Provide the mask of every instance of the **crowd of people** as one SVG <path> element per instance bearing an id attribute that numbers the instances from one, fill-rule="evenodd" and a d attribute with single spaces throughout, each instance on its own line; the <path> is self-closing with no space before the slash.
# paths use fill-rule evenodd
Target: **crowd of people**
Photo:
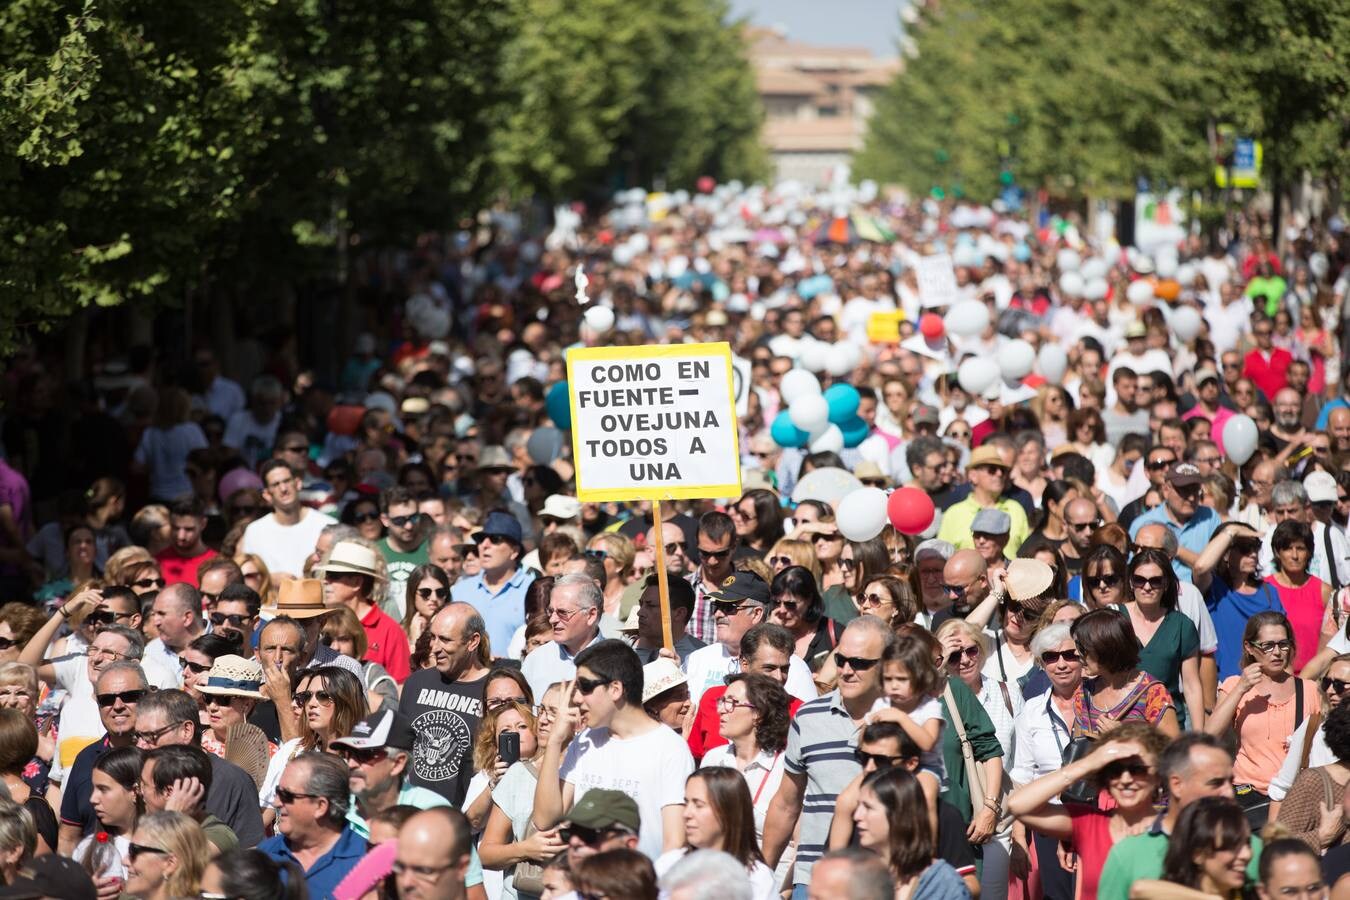
<path id="1" fill-rule="evenodd" d="M 1252 212 L 1209 241 L 1184 230 L 1142 253 L 1067 219 L 1035 220 L 988 208 L 731 185 L 696 194 L 629 198 L 587 222 L 562 209 L 546 238 L 503 212 L 362 272 L 371 324 L 331 382 L 303 364 L 290 341 L 239 345 L 227 361 L 208 348 L 93 347 L 88 378 L 64 385 L 38 350 L 17 358 L 6 376 L 0 506 L 0 898 L 446 898 L 994 900 L 1350 897 L 1350 467 L 1350 382 L 1345 377 L 1350 252 L 1341 219 L 1290 225 L 1273 250 L 1268 220 Z M 742 495 L 662 504 L 580 501 L 567 431 L 564 357 L 569 347 L 728 340 L 737 358 Z M 866 430 L 843 445 L 824 432 L 786 441 L 776 427 L 786 375 L 805 368 L 823 385 L 852 385 Z M 839 509 L 861 487 L 919 489 L 935 510 L 930 523 L 860 539 Z M 962 362 L 995 359 L 1015 340 L 1037 351 L 1036 370 L 973 391 Z M 951 253 L 958 291 L 937 307 L 915 275 L 922 257 Z M 973 302 L 988 320 L 977 335 L 937 316 Z M 846 200 L 873 240 L 827 226 Z M 1255 422 L 1252 447 L 1231 423 Z"/>

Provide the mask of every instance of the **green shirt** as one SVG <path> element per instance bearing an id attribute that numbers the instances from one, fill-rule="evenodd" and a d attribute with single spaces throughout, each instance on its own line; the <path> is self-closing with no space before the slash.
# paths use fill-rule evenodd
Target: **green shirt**
<path id="1" fill-rule="evenodd" d="M 991 719 L 969 687 L 956 678 L 948 678 L 947 682 L 976 760 L 982 762 L 1004 755 Z M 942 751 L 948 786 L 940 798 L 955 807 L 968 824 L 972 818 L 971 793 L 960 745 L 960 741 L 945 691 L 940 696 L 945 725 L 942 736 Z M 983 797 L 975 801 L 982 804 Z"/>
<path id="2" fill-rule="evenodd" d="M 1161 879 L 1164 859 L 1169 845 L 1169 836 L 1163 831 L 1160 816 L 1148 832 L 1125 838 L 1113 846 L 1104 865 L 1099 881 L 1097 895 L 1098 900 L 1128 900 L 1131 885 L 1136 881 Z M 1248 881 L 1253 883 L 1257 882 L 1259 862 L 1263 846 L 1261 839 L 1254 834 L 1251 838 L 1252 856 L 1247 869 Z"/>
<path id="3" fill-rule="evenodd" d="M 826 590 L 822 596 L 824 615 L 834 620 L 841 627 L 859 616 L 859 611 L 848 591 L 841 585 L 835 585 Z"/>
<path id="4" fill-rule="evenodd" d="M 408 579 L 414 569 L 429 562 L 429 542 L 424 542 L 413 551 L 406 553 L 392 549 L 387 537 L 378 542 L 378 547 L 386 562 L 388 573 L 387 593 L 381 605 L 382 610 L 397 622 L 402 622 L 406 609 L 406 592 Z"/>
<path id="5" fill-rule="evenodd" d="M 972 527 L 975 516 L 983 508 L 972 495 L 947 508 L 942 514 L 942 521 L 938 538 L 949 542 L 959 549 L 974 549 Z M 1021 545 L 1029 536 L 1030 530 L 1025 511 L 1018 501 L 1003 497 L 990 507 L 1007 513 L 1011 520 L 1008 543 L 1003 551 L 1008 558 L 1015 558 Z"/>
<path id="6" fill-rule="evenodd" d="M 1187 721 L 1187 712 L 1181 682 L 1181 668 L 1183 661 L 1197 655 L 1199 651 L 1199 638 L 1195 626 L 1186 615 L 1177 610 L 1171 610 L 1163 619 L 1154 635 L 1140 651 L 1139 668 L 1167 686 L 1172 698 L 1180 726 L 1184 729 Z"/>

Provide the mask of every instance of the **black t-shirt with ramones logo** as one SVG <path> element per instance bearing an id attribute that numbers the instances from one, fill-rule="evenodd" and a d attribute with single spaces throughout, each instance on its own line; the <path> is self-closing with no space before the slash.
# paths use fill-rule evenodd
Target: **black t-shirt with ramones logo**
<path id="1" fill-rule="evenodd" d="M 409 783 L 435 791 L 457 808 L 461 806 L 474 773 L 472 762 L 474 741 L 484 713 L 484 696 L 486 676 L 473 681 L 448 681 L 434 668 L 414 672 L 404 684 L 399 709 L 411 721 L 416 737 L 409 773 Z"/>

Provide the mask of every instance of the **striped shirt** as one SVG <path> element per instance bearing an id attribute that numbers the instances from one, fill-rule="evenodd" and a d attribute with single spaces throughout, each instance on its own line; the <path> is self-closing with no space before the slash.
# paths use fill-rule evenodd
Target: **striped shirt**
<path id="1" fill-rule="evenodd" d="M 812 864 L 824 854 L 838 795 L 862 769 L 854 755 L 857 744 L 858 726 L 843 705 L 838 690 L 801 705 L 790 726 L 785 757 L 785 772 L 796 775 L 805 775 L 807 780 L 800 819 L 800 835 L 794 877 L 795 884 L 809 884 Z"/>

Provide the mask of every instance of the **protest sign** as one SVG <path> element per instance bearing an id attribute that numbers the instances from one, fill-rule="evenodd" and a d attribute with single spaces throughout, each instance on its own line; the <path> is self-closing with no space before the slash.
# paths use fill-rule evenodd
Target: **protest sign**
<path id="1" fill-rule="evenodd" d="M 906 317 L 903 310 L 875 312 L 869 315 L 866 327 L 868 340 L 873 343 L 899 343 L 901 339 L 900 330 L 900 324 Z"/>
<path id="2" fill-rule="evenodd" d="M 577 496 L 583 501 L 658 500 L 740 496 L 739 454 L 732 359 L 728 343 L 582 348 L 567 352 Z"/>
<path id="3" fill-rule="evenodd" d="M 922 307 L 927 308 L 950 306 L 956 303 L 960 297 L 952 257 L 948 254 L 943 253 L 919 258 L 916 271 L 920 299 Z"/>

